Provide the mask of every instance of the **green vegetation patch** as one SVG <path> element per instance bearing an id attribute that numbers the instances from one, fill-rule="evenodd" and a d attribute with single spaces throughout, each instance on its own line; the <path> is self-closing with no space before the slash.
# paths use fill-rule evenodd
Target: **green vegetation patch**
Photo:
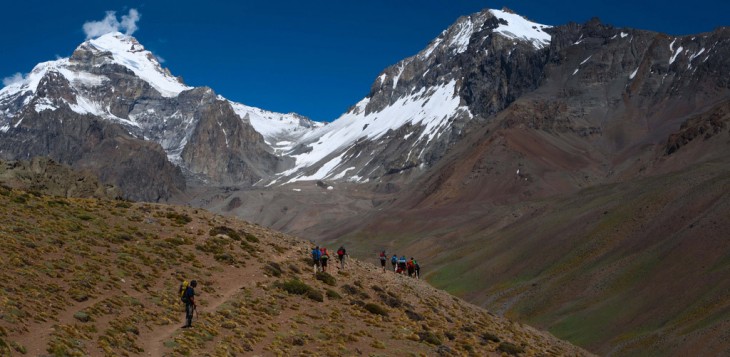
<path id="1" fill-rule="evenodd" d="M 277 282 L 275 286 L 291 294 L 299 295 L 303 295 L 315 301 L 321 302 L 325 300 L 322 293 L 303 282 L 297 279 L 293 279 L 283 282 Z"/>
<path id="2" fill-rule="evenodd" d="M 192 218 L 186 214 L 182 213 L 173 212 L 169 212 L 166 214 L 166 218 L 170 219 L 172 222 L 176 224 L 181 226 L 186 224 L 192 221 Z"/>
<path id="3" fill-rule="evenodd" d="M 499 351 L 507 353 L 513 355 L 517 355 L 524 352 L 524 348 L 522 347 L 509 342 L 502 342 L 497 348 Z"/>
<path id="4" fill-rule="evenodd" d="M 209 233 L 210 236 L 225 235 L 237 241 L 241 240 L 239 233 L 232 229 L 228 227 L 224 226 L 218 226 L 213 228 L 212 228 Z"/>
<path id="5" fill-rule="evenodd" d="M 364 305 L 364 309 L 373 314 L 384 316 L 388 316 L 388 313 L 386 309 L 379 305 L 374 303 L 368 303 Z"/>
<path id="6" fill-rule="evenodd" d="M 336 279 L 331 275 L 325 272 L 317 272 L 316 277 L 316 279 L 323 282 L 328 285 L 332 286 L 336 286 Z"/>

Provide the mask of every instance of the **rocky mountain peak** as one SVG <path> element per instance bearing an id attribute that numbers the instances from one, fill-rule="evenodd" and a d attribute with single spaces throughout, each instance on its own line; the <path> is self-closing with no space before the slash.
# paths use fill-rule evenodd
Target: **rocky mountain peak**
<path id="1" fill-rule="evenodd" d="M 72 63 L 77 63 L 98 68 L 110 64 L 120 65 L 130 70 L 138 77 L 147 82 L 164 97 L 175 97 L 182 91 L 192 89 L 187 86 L 177 77 L 172 76 L 169 70 L 162 67 L 156 56 L 149 51 L 134 37 L 117 32 L 113 32 L 84 42 L 75 50 L 71 58 Z"/>

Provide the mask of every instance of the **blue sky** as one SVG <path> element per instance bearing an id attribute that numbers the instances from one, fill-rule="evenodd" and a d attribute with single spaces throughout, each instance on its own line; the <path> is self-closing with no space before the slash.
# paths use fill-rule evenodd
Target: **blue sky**
<path id="1" fill-rule="evenodd" d="M 507 7 L 537 22 L 556 26 L 571 21 L 582 23 L 594 16 L 618 27 L 634 27 L 679 35 L 710 31 L 719 26 L 729 26 L 730 1 L 692 1 L 568 1 L 386 0 L 352 1 L 342 0 L 270 1 L 45 1 L 27 0 L 4 3 L 1 7 L 5 16 L 0 25 L 0 78 L 29 72 L 36 63 L 70 55 L 75 47 L 85 40 L 84 23 L 103 19 L 107 10 L 116 11 L 119 18 L 135 8 L 141 16 L 133 35 L 146 47 L 161 58 L 174 75 L 182 76 L 188 85 L 201 86 L 206 85 L 228 98 L 249 105 L 280 112 L 296 112 L 321 121 L 332 121 L 367 94 L 373 81 L 384 68 L 416 53 L 459 17 L 488 8 Z"/>

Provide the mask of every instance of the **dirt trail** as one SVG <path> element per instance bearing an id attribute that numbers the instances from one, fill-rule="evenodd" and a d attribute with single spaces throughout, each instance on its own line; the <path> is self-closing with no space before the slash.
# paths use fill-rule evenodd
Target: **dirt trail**
<path id="1" fill-rule="evenodd" d="M 203 295 L 199 296 L 200 305 L 205 304 L 205 306 L 199 306 L 196 314 L 204 313 L 213 313 L 216 309 L 229 300 L 238 292 L 247 287 L 255 287 L 256 283 L 265 279 L 258 265 L 241 268 L 234 268 L 232 267 L 219 275 L 217 281 L 221 284 L 220 289 L 222 291 L 211 296 L 207 295 Z M 171 339 L 178 332 L 183 331 L 178 323 L 168 326 L 160 327 L 146 334 L 144 340 L 139 341 L 140 345 L 143 349 L 145 355 L 154 357 L 163 356 L 165 351 L 164 342 Z M 272 261 L 279 263 L 289 260 L 295 252 L 289 249 L 284 256 L 275 256 Z M 184 310 L 181 306 L 180 317 L 184 317 Z M 195 326 L 195 318 L 192 325 Z"/>

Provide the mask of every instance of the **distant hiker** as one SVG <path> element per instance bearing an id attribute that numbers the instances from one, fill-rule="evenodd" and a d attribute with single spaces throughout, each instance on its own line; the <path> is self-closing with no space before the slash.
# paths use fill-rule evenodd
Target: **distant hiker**
<path id="1" fill-rule="evenodd" d="M 396 254 L 394 254 L 391 258 L 391 262 L 393 269 L 394 272 L 398 271 L 396 269 L 398 258 Z"/>
<path id="2" fill-rule="evenodd" d="M 398 259 L 398 271 L 396 272 L 404 274 L 406 273 L 406 264 L 407 260 L 405 256 L 400 256 L 402 257 Z"/>
<path id="3" fill-rule="evenodd" d="M 411 259 L 406 263 L 408 276 L 412 278 L 415 273 L 415 269 L 414 260 L 412 256 Z"/>
<path id="4" fill-rule="evenodd" d="M 182 295 L 181 299 L 185 304 L 186 320 L 186 324 L 181 328 L 188 328 L 192 327 L 192 322 L 194 311 L 196 310 L 195 297 L 194 299 L 195 293 L 194 289 L 197 285 L 197 281 L 193 279 L 185 289 Z"/>
<path id="5" fill-rule="evenodd" d="M 416 279 L 420 279 L 420 266 L 416 260 L 413 260 L 415 269 L 415 277 Z"/>
<path id="6" fill-rule="evenodd" d="M 344 262 L 346 255 L 346 251 L 343 245 L 337 250 L 337 254 L 340 264 L 340 268 L 344 270 Z"/>
<path id="7" fill-rule="evenodd" d="M 320 265 L 321 252 L 319 246 L 314 247 L 311 252 L 312 256 L 314 272 L 316 274 Z"/>
<path id="8" fill-rule="evenodd" d="M 322 248 L 321 252 L 320 261 L 322 272 L 326 272 L 327 265 L 329 257 L 326 248 Z"/>
<path id="9" fill-rule="evenodd" d="M 384 273 L 386 270 L 386 261 L 387 259 L 385 251 L 383 249 L 379 255 L 381 266 Z"/>

